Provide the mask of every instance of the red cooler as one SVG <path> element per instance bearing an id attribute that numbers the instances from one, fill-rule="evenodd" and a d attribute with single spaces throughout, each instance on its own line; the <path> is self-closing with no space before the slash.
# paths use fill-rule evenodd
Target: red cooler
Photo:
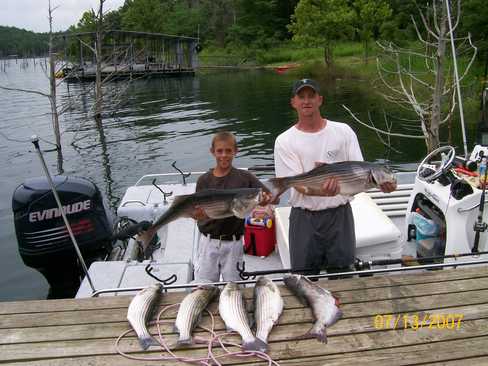
<path id="1" fill-rule="evenodd" d="M 244 251 L 246 254 L 260 256 L 267 256 L 275 249 L 276 239 L 274 225 L 271 227 L 251 225 L 245 224 L 244 247 Z"/>

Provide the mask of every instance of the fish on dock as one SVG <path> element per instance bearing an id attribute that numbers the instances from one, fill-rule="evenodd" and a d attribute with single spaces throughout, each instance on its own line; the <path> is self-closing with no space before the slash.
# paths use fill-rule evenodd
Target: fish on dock
<path id="1" fill-rule="evenodd" d="M 201 318 L 203 312 L 211 302 L 219 293 L 219 288 L 212 285 L 201 285 L 185 297 L 180 305 L 175 323 L 175 327 L 179 334 L 179 338 L 177 342 L 178 345 L 183 345 L 192 344 L 191 333 Z"/>
<path id="2" fill-rule="evenodd" d="M 153 310 L 160 297 L 162 286 L 160 283 L 156 283 L 143 289 L 137 293 L 130 303 L 128 309 L 127 318 L 130 324 L 137 335 L 141 347 L 145 350 L 150 346 L 159 344 L 150 334 L 147 327 L 147 323 L 151 316 Z"/>
<path id="3" fill-rule="evenodd" d="M 270 278 L 263 277 L 259 277 L 254 288 L 254 314 L 256 325 L 256 338 L 263 342 L 263 347 L 258 350 L 262 352 L 267 352 L 267 339 L 273 327 L 277 322 L 283 310 L 284 304 L 279 288 Z"/>
<path id="4" fill-rule="evenodd" d="M 327 290 L 312 282 L 306 277 L 302 275 L 288 275 L 284 277 L 284 284 L 300 299 L 311 307 L 315 322 L 311 329 L 307 332 L 305 336 L 309 335 L 316 338 L 323 343 L 327 343 L 327 339 L 326 328 L 334 324 L 344 315 L 338 306 L 338 300 Z"/>
<path id="5" fill-rule="evenodd" d="M 191 217 L 197 207 L 201 208 L 210 219 L 218 219 L 235 216 L 243 219 L 250 214 L 260 201 L 262 196 L 262 188 L 237 188 L 235 189 L 210 189 L 199 191 L 193 194 L 176 196 L 170 207 L 152 224 L 150 228 L 139 235 L 139 239 L 142 243 L 143 248 L 147 247 L 155 234 L 161 227 L 179 218 L 186 217 Z"/>
<path id="6" fill-rule="evenodd" d="M 239 285 L 233 282 L 228 282 L 220 294 L 219 303 L 219 313 L 229 331 L 235 331 L 239 333 L 242 338 L 242 346 L 245 351 L 257 351 L 266 347 L 266 343 L 255 337 L 251 331 L 241 289 Z"/>
<path id="7" fill-rule="evenodd" d="M 337 178 L 340 189 L 340 194 L 351 196 L 358 193 L 367 191 L 372 188 L 379 188 L 381 184 L 388 183 L 396 184 L 396 178 L 394 174 L 388 167 L 376 163 L 361 161 L 344 161 L 330 164 L 324 163 L 319 165 L 308 172 L 289 177 L 273 178 L 269 181 L 272 187 L 273 199 L 275 199 L 291 187 L 304 187 L 315 190 L 320 190 L 326 179 L 333 178 Z"/>

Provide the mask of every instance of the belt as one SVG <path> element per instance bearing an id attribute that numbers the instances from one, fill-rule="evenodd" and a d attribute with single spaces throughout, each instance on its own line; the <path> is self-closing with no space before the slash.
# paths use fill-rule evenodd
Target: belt
<path id="1" fill-rule="evenodd" d="M 222 241 L 235 241 L 240 240 L 240 239 L 242 235 L 239 234 L 235 235 L 218 235 L 210 234 L 206 233 L 208 234 L 202 234 L 205 236 L 211 238 L 209 239 L 214 239 Z"/>

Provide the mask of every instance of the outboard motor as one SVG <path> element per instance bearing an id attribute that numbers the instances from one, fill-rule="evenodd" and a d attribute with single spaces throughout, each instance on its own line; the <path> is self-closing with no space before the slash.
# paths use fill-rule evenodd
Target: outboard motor
<path id="1" fill-rule="evenodd" d="M 48 298 L 57 298 L 74 297 L 79 286 L 83 275 L 76 252 L 46 177 L 28 179 L 16 188 L 13 195 L 12 204 L 16 233 L 20 254 L 25 265 L 36 269 L 42 273 L 49 283 L 50 287 Z M 110 211 L 106 208 L 100 192 L 94 183 L 85 178 L 68 176 L 54 176 L 53 180 L 74 235 L 87 266 L 96 260 L 102 260 L 110 253 L 112 246 L 112 223 Z"/>

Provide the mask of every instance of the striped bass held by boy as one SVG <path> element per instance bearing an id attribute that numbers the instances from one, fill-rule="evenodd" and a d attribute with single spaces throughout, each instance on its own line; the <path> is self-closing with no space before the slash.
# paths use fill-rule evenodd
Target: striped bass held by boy
<path id="1" fill-rule="evenodd" d="M 238 188 L 236 189 L 209 189 L 197 192 L 193 194 L 176 196 L 171 206 L 151 227 L 161 227 L 181 217 L 191 217 L 196 207 L 202 208 L 210 219 L 218 219 L 233 216 L 244 218 L 258 205 L 262 192 L 261 188 Z"/>
<path id="2" fill-rule="evenodd" d="M 171 205 L 151 226 L 148 230 L 140 234 L 139 238 L 145 248 L 159 229 L 163 226 L 173 221 L 183 217 L 190 218 L 198 207 L 203 210 L 209 219 L 219 219 L 234 216 L 244 219 L 257 206 L 261 199 L 262 193 L 262 188 L 236 188 L 234 189 L 209 189 L 200 191 L 192 194 L 176 196 Z"/>
<path id="3" fill-rule="evenodd" d="M 290 188 L 300 188 L 304 190 L 306 194 L 313 195 L 314 191 L 320 191 L 325 181 L 330 178 L 337 178 L 340 189 L 339 194 L 349 196 L 366 191 L 372 188 L 380 188 L 381 184 L 388 183 L 396 184 L 396 178 L 393 172 L 385 166 L 376 163 L 360 161 L 346 161 L 335 163 L 323 163 L 308 172 L 289 177 L 275 178 L 269 179 L 272 186 L 273 200 Z"/>

